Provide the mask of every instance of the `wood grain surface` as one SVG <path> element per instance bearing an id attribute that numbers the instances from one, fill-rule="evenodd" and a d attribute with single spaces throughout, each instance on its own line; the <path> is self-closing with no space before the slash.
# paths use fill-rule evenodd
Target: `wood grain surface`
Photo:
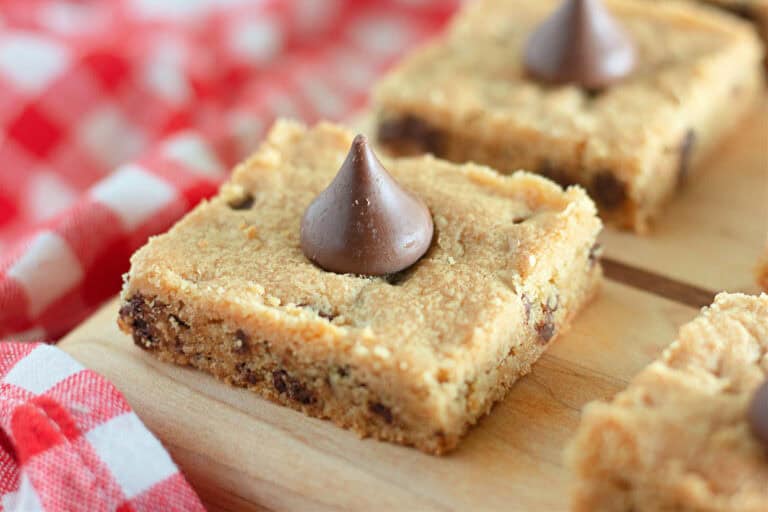
<path id="1" fill-rule="evenodd" d="M 330 424 L 269 403 L 244 390 L 231 388 L 202 373 L 158 362 L 138 348 L 116 328 L 117 302 L 110 302 L 59 345 L 78 360 L 114 381 L 149 428 L 161 439 L 211 511 L 290 510 L 472 510 L 567 511 L 567 477 L 561 462 L 562 447 L 577 425 L 580 407 L 592 399 L 610 397 L 672 341 L 679 325 L 693 318 L 702 304 L 709 303 L 716 290 L 755 291 L 753 268 L 765 241 L 768 218 L 768 100 L 701 168 L 686 191 L 671 205 L 653 235 L 642 237 L 607 229 L 602 238 L 606 251 L 606 282 L 600 297 L 578 318 L 573 327 L 467 437 L 456 452 L 441 459 L 406 448 L 358 438 Z"/>

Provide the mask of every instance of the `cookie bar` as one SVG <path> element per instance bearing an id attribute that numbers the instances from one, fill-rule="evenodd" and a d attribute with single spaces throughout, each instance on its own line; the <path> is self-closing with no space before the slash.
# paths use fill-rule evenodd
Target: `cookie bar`
<path id="1" fill-rule="evenodd" d="M 768 505 L 768 456 L 758 437 L 752 433 L 748 411 L 753 397 L 768 373 L 768 295 L 756 296 L 721 293 L 707 310 L 680 330 L 679 337 L 660 358 L 635 377 L 628 388 L 617 395 L 611 403 L 593 403 L 586 406 L 578 432 L 565 454 L 574 477 L 573 511 L 647 511 L 764 511 Z"/>
<path id="2" fill-rule="evenodd" d="M 767 248 L 765 254 L 760 261 L 758 265 L 758 283 L 762 288 L 763 290 L 768 291 L 768 250 Z"/>
<path id="3" fill-rule="evenodd" d="M 139 346 L 164 361 L 195 367 L 234 385 L 246 387 L 271 400 L 365 435 L 413 446 L 436 455 L 454 448 L 462 434 L 498 401 L 517 378 L 524 375 L 594 293 L 602 275 L 594 247 L 601 225 L 594 204 L 580 187 L 562 188 L 538 176 L 521 172 L 506 177 L 478 165 L 457 165 L 429 157 L 381 160 L 396 181 L 426 202 L 434 221 L 434 237 L 425 255 L 408 270 L 378 278 L 324 271 L 301 253 L 299 227 L 306 207 L 333 178 L 351 145 L 352 136 L 343 129 L 323 122 L 310 130 L 294 122 L 280 121 L 254 156 L 238 167 L 216 197 L 200 205 L 164 235 L 154 238 L 135 254 L 123 290 L 119 324 Z"/>
<path id="4" fill-rule="evenodd" d="M 598 204 L 602 215 L 616 224 L 644 233 L 665 203 L 719 139 L 746 113 L 762 89 L 761 46 L 753 30 L 741 19 L 691 3 L 660 3 L 650 10 L 647 2 L 626 0 L 604 2 L 634 41 L 637 57 L 635 69 L 625 80 L 597 92 L 572 85 L 549 86 L 532 79 L 523 68 L 523 51 L 531 33 L 560 4 L 560 0 L 480 0 L 468 3 L 443 37 L 415 52 L 395 68 L 375 89 L 377 140 L 397 156 L 428 152 L 455 162 L 475 161 L 507 173 L 524 167 L 566 184 L 582 184 Z"/>

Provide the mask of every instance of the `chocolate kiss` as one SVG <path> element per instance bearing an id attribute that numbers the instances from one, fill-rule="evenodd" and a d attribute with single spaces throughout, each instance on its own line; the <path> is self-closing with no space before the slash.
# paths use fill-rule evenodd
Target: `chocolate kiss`
<path id="1" fill-rule="evenodd" d="M 753 397 L 748 410 L 748 419 L 753 435 L 768 449 L 768 379 L 758 387 Z"/>
<path id="2" fill-rule="evenodd" d="M 402 188 L 384 168 L 370 148 L 366 137 L 359 135 L 354 139 L 349 153 L 333 181 L 309 206 L 304 214 L 301 225 L 301 247 L 307 257 L 323 269 L 334 272 L 367 275 L 385 275 L 400 271 L 410 266 L 423 256 L 431 244 L 434 228 L 430 211 L 421 200 Z"/>
<path id="3" fill-rule="evenodd" d="M 589 89 L 599 89 L 618 81 L 629 74 L 635 66 L 636 58 L 634 45 L 620 25 L 606 9 L 601 0 L 565 0 L 561 7 L 535 30 L 528 40 L 525 51 L 525 65 L 530 75 L 541 81 L 556 84 L 574 83 Z"/>

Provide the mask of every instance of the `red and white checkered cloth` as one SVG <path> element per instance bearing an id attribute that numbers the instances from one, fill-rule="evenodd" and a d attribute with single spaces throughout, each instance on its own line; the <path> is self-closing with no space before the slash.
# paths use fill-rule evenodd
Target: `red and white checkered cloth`
<path id="1" fill-rule="evenodd" d="M 8 511 L 145 511 L 154 510 L 203 511 L 202 505 L 158 440 L 147 430 L 119 392 L 102 377 L 84 368 L 63 352 L 49 345 L 13 343 L 6 346 L 0 356 L 0 509 Z"/>
<path id="2" fill-rule="evenodd" d="M 163 449 L 110 384 L 52 346 L 17 343 L 24 340 L 56 340 L 91 313 L 98 305 L 118 291 L 130 254 L 154 234 L 164 231 L 201 199 L 214 193 L 229 167 L 250 152 L 276 116 L 290 116 L 312 122 L 322 118 L 341 119 L 363 106 L 373 79 L 407 48 L 438 30 L 459 3 L 455 0 L 0 0 L 0 193 L 0 338 L 17 340 L 0 345 L 0 510 L 198 510 L 202 507 Z"/>

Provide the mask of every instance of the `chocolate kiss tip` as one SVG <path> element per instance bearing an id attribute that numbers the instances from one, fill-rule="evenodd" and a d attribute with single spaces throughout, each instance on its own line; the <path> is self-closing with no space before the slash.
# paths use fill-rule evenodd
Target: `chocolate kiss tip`
<path id="1" fill-rule="evenodd" d="M 748 410 L 748 421 L 753 434 L 768 450 L 768 380 L 765 380 L 757 389 L 753 397 Z"/>
<path id="2" fill-rule="evenodd" d="M 635 67 L 636 57 L 634 44 L 618 22 L 608 11 L 600 0 L 565 0 L 561 6 L 535 30 L 527 41 L 524 58 L 527 71 L 531 76 L 540 81 L 555 84 L 574 83 L 589 89 L 599 89 L 615 83 L 630 74 Z"/>
<path id="3" fill-rule="evenodd" d="M 376 276 L 390 274 L 404 270 L 420 259 L 426 252 L 431 244 L 434 228 L 429 208 L 420 199 L 402 188 L 384 168 L 371 149 L 365 136 L 357 135 L 344 162 L 330 185 L 315 198 L 304 213 L 301 224 L 301 247 L 306 257 L 323 269 L 334 272 Z"/>

